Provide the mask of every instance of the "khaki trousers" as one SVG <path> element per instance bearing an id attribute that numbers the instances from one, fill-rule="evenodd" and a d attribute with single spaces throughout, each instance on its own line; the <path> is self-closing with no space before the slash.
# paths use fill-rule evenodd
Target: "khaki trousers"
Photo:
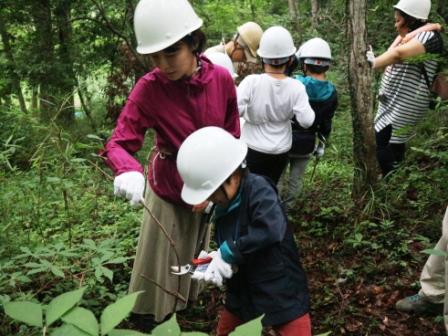
<path id="1" fill-rule="evenodd" d="M 152 314 L 157 322 L 162 321 L 168 314 L 173 313 L 175 298 L 152 283 L 148 278 L 153 280 L 160 286 L 172 292 L 177 293 L 180 282 L 180 293 L 185 299 L 195 300 L 200 290 L 197 281 L 191 281 L 190 275 L 178 276 L 170 274 L 170 265 L 177 265 L 176 256 L 172 247 L 160 228 L 145 209 L 144 216 L 138 243 L 136 256 L 133 267 L 129 288 L 129 292 L 144 291 L 138 298 L 132 312 L 139 314 Z M 190 210 L 177 205 L 172 204 L 161 199 L 148 187 L 145 199 L 145 203 L 163 226 L 174 241 L 176 249 L 179 255 L 181 265 L 188 263 L 194 258 L 197 250 L 208 249 L 210 231 L 207 223 L 203 223 L 201 231 L 201 222 L 202 214 L 194 213 Z M 178 300 L 176 310 L 183 310 L 187 304 Z M 204 237 L 202 244 L 199 246 L 202 237 Z M 206 230 L 205 234 L 201 233 Z"/>
<path id="2" fill-rule="evenodd" d="M 434 303 L 444 303 L 444 321 L 446 330 L 448 334 L 448 257 L 442 256 L 430 255 L 422 271 L 420 279 L 421 289 L 419 294 L 423 296 Z M 435 248 L 436 249 L 448 253 L 448 207 L 447 207 L 442 224 L 442 235 Z"/>

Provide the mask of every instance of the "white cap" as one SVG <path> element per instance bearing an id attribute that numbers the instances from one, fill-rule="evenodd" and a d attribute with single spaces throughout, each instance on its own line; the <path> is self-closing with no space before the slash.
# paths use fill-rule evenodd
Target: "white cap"
<path id="1" fill-rule="evenodd" d="M 247 146 L 242 140 L 234 138 L 231 134 L 221 128 L 213 126 L 209 126 L 200 129 L 194 132 L 187 137 L 180 147 L 177 156 L 177 167 L 180 175 L 184 183 L 181 194 L 182 199 L 187 203 L 193 205 L 201 203 L 209 198 L 243 162 L 247 153 Z"/>
<path id="2" fill-rule="evenodd" d="M 422 20 L 427 20 L 431 9 L 431 0 L 401 0 L 393 7 L 398 9 L 412 17 Z"/>
<path id="3" fill-rule="evenodd" d="M 264 32 L 261 38 L 260 45 L 259 49 L 257 50 L 257 54 L 264 59 L 282 59 L 287 58 L 295 54 L 296 50 L 292 37 L 288 30 L 280 26 L 271 27 Z"/>
<path id="4" fill-rule="evenodd" d="M 235 71 L 232 61 L 228 55 L 224 53 L 214 51 L 211 52 L 206 52 L 204 53 L 207 58 L 209 58 L 212 63 L 215 64 L 219 65 L 223 67 L 228 70 L 233 79 L 237 78 L 238 76 Z"/>
<path id="5" fill-rule="evenodd" d="M 203 22 L 196 14 L 190 4 L 187 0 L 140 0 L 136 7 L 134 15 L 134 28 L 137 41 L 137 51 L 142 54 L 149 54 L 157 52 L 166 48 L 174 44 L 190 33 L 200 28 Z"/>

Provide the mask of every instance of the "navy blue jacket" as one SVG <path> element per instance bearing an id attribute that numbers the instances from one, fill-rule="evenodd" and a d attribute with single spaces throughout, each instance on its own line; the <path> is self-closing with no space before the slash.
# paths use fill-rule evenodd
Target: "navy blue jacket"
<path id="1" fill-rule="evenodd" d="M 309 295 L 306 277 L 301 265 L 298 251 L 292 232 L 288 227 L 288 222 L 274 185 L 267 179 L 258 175 L 248 173 L 242 180 L 238 195 L 232 202 L 227 209 L 217 208 L 215 213 L 216 239 L 221 248 L 223 259 L 237 266 L 238 270 L 226 283 L 226 300 L 225 305 L 228 310 L 244 321 L 250 320 L 264 314 L 262 324 L 271 326 L 286 323 L 304 315 L 309 312 Z"/>
<path id="2" fill-rule="evenodd" d="M 338 105 L 338 97 L 336 89 L 332 83 L 328 81 L 324 81 L 316 80 L 311 77 L 298 76 L 297 79 L 301 81 L 305 85 L 309 99 L 310 106 L 311 106 L 315 113 L 315 119 L 313 125 L 307 129 L 303 129 L 293 117 L 292 122 L 292 128 L 293 132 L 292 137 L 292 147 L 290 151 L 291 154 L 301 155 L 310 154 L 314 151 L 315 147 L 316 135 L 318 136 L 322 135 L 327 141 L 329 137 L 332 129 L 332 120 Z"/>

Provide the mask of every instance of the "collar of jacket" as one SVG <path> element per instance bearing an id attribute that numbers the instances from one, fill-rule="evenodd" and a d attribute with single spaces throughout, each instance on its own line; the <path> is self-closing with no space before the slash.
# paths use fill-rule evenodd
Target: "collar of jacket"
<path id="1" fill-rule="evenodd" d="M 181 85 L 194 86 L 201 87 L 208 83 L 212 80 L 213 76 L 213 71 L 214 67 L 210 60 L 209 60 L 201 54 L 199 57 L 199 61 L 201 65 L 201 67 L 199 71 L 188 78 L 183 78 L 176 81 L 172 81 L 168 79 L 165 75 L 161 73 L 159 68 L 154 69 L 154 76 L 160 80 L 163 84 L 167 84 L 171 83 Z"/>
<path id="2" fill-rule="evenodd" d="M 241 205 L 242 193 L 242 184 L 241 184 L 238 191 L 236 196 L 231 200 L 227 207 L 222 207 L 218 205 L 216 205 L 215 212 L 216 219 L 217 219 L 223 216 L 236 209 Z"/>

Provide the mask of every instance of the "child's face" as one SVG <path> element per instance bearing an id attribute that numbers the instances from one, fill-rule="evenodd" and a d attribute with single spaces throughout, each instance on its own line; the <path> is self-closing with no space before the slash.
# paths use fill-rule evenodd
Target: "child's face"
<path id="1" fill-rule="evenodd" d="M 241 181 L 241 176 L 238 174 L 233 174 L 228 181 L 224 182 L 210 197 L 209 200 L 214 203 L 222 207 L 226 207 L 229 203 L 236 195 L 238 191 Z"/>

